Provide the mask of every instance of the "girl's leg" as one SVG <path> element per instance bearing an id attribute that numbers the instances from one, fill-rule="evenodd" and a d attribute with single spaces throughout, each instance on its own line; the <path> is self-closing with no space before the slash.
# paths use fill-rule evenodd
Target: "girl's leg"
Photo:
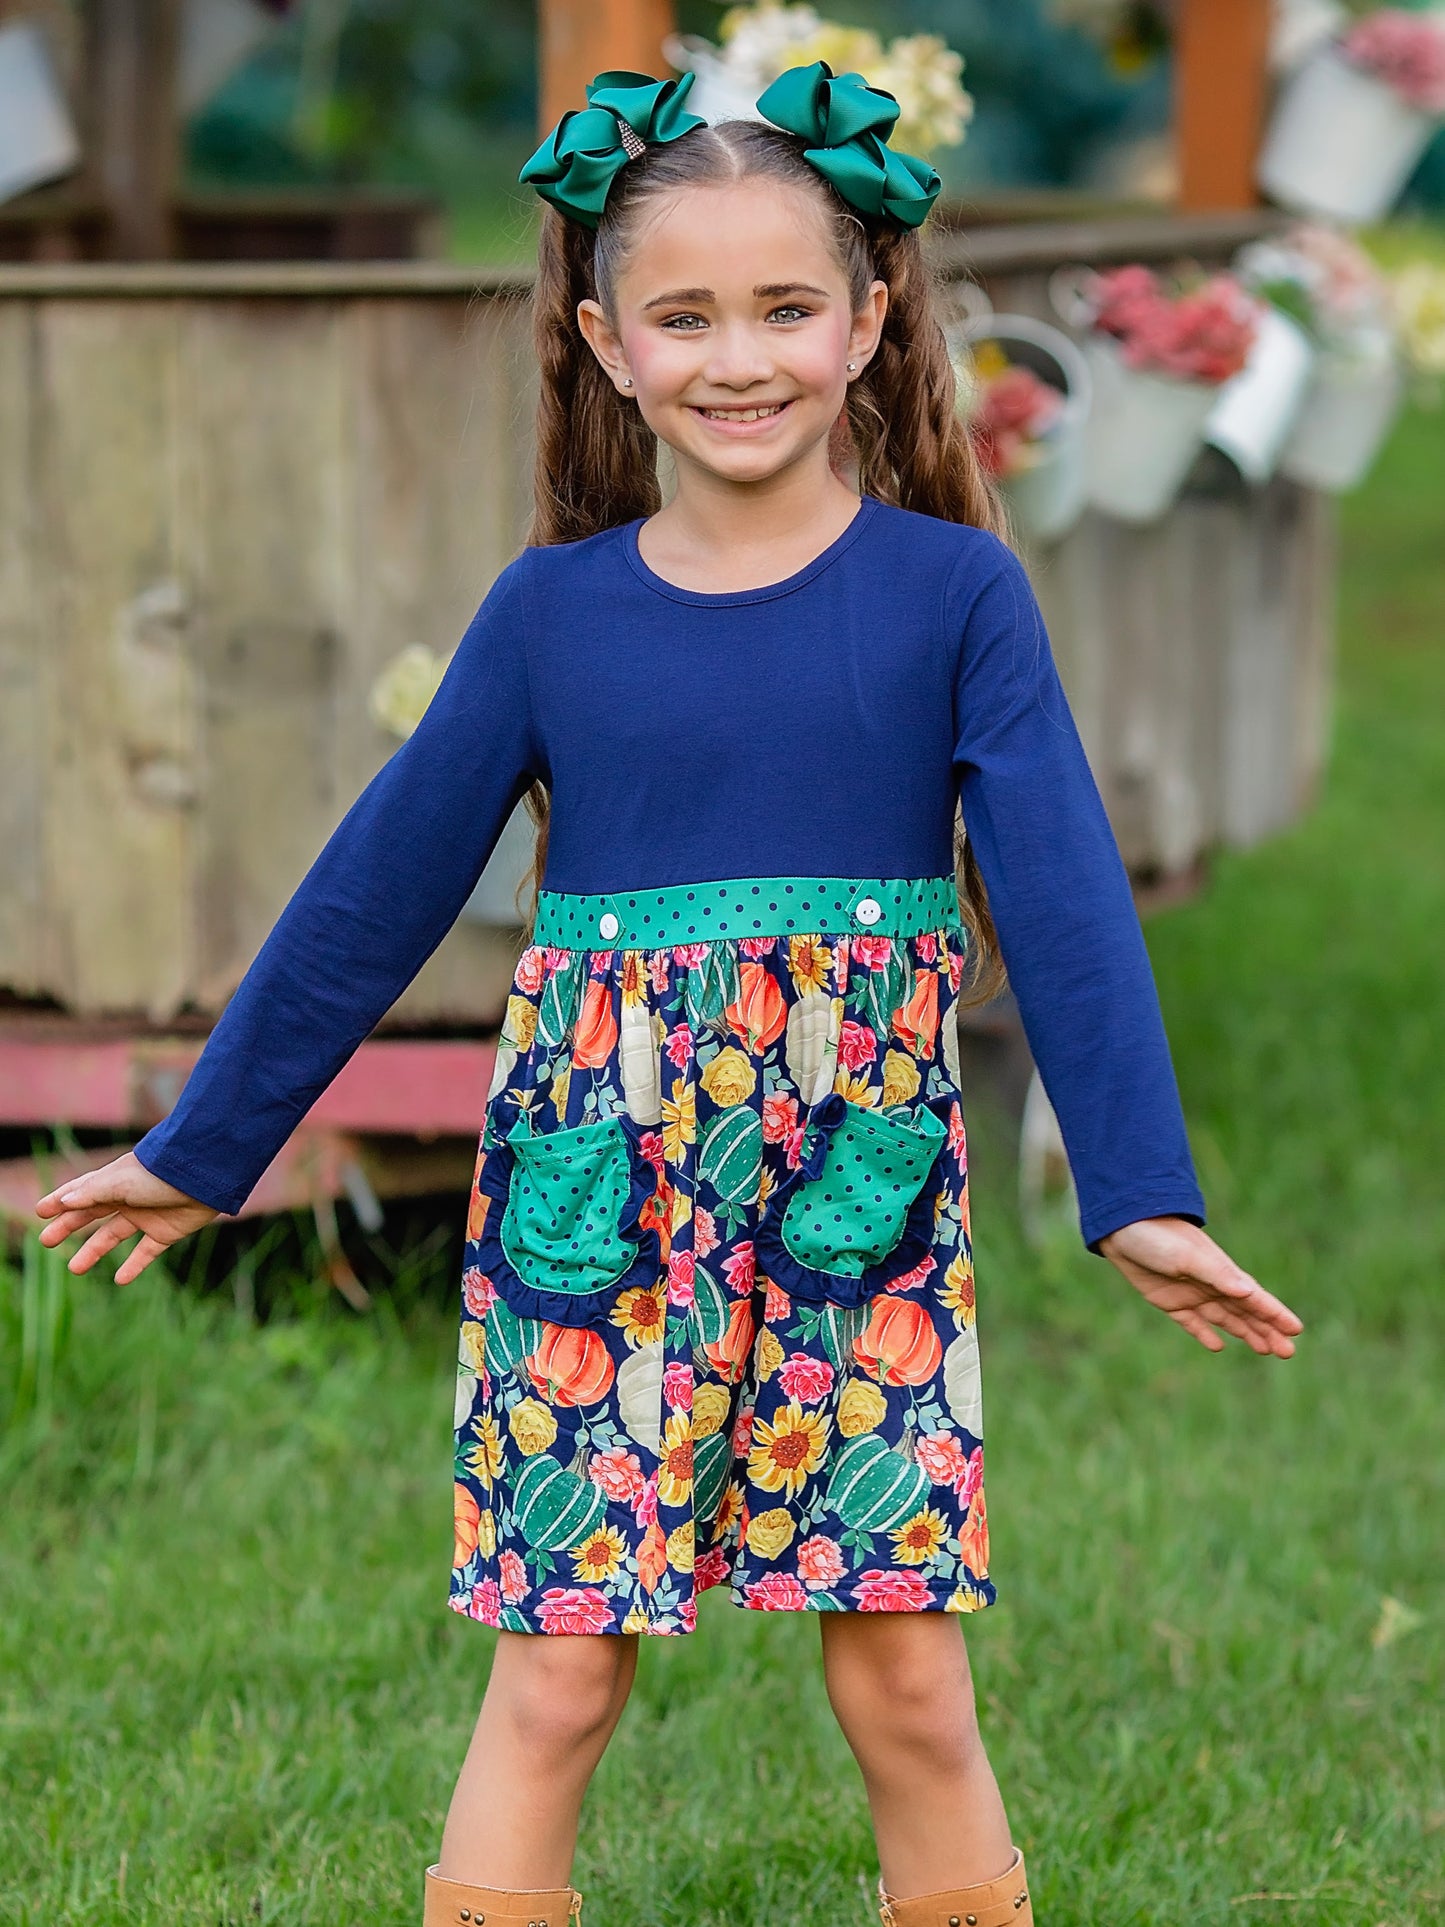
<path id="1" fill-rule="evenodd" d="M 958 1616 L 941 1612 L 819 1614 L 825 1678 L 830 1703 L 863 1774 L 885 1888 L 904 1898 L 989 1881 L 1007 1872 L 1015 1860 L 1009 1824 L 978 1728 L 969 1664 Z"/>
<path id="2" fill-rule="evenodd" d="M 639 1634 L 565 1635 L 500 1631 L 483 1703 L 446 1819 L 438 1865 L 443 1878 L 506 1889 L 562 1888 L 569 1882 L 583 1794 L 624 1708 L 635 1672 Z"/>

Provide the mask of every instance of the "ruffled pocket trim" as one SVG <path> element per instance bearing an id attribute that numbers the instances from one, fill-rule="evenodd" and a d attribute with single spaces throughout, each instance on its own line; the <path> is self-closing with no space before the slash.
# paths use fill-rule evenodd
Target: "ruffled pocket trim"
<path id="1" fill-rule="evenodd" d="M 627 1269 L 616 1278 L 584 1291 L 551 1290 L 528 1282 L 515 1269 L 502 1242 L 501 1227 L 518 1160 L 508 1138 L 522 1107 L 509 1096 L 494 1099 L 489 1114 L 494 1141 L 486 1145 L 476 1184 L 490 1201 L 476 1247 L 476 1263 L 505 1303 L 518 1317 L 531 1317 L 571 1326 L 606 1327 L 619 1294 L 630 1288 L 658 1289 L 661 1271 L 661 1242 L 656 1226 L 643 1223 L 643 1215 L 657 1188 L 657 1170 L 643 1151 L 641 1127 L 624 1111 L 596 1124 L 620 1126 L 627 1147 L 630 1182 L 616 1225 L 620 1235 L 638 1247 Z"/>
<path id="2" fill-rule="evenodd" d="M 940 1162 L 949 1145 L 943 1139 L 908 1210 L 900 1237 L 885 1257 L 856 1276 L 812 1268 L 797 1259 L 782 1240 L 782 1223 L 790 1200 L 803 1185 L 821 1175 L 831 1137 L 849 1114 L 848 1101 L 835 1090 L 811 1109 L 808 1128 L 813 1140 L 801 1161 L 771 1196 L 754 1238 L 757 1267 L 792 1298 L 857 1308 L 925 1260 L 933 1248 L 934 1199 L 941 1182 Z M 948 1126 L 956 1097 L 944 1095 L 925 1100 L 924 1106 Z"/>

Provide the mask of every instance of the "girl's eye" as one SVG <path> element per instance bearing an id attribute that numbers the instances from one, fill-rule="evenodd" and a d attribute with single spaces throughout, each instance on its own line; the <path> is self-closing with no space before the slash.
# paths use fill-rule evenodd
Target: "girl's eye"
<path id="1" fill-rule="evenodd" d="M 788 322 L 801 318 L 807 318 L 812 310 L 796 305 L 789 304 L 772 310 L 769 320 L 780 320 Z"/>
<path id="2" fill-rule="evenodd" d="M 698 327 L 705 327 L 706 323 L 703 317 L 695 314 L 680 314 L 668 318 L 661 324 L 664 328 L 676 331 L 694 331 L 694 324 Z"/>

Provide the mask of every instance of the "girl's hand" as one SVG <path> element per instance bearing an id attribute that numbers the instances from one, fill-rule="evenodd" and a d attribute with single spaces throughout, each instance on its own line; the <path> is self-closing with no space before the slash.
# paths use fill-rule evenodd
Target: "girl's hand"
<path id="1" fill-rule="evenodd" d="M 1291 1357 L 1294 1337 L 1303 1330 L 1301 1319 L 1242 1270 L 1202 1229 L 1177 1216 L 1143 1219 L 1120 1228 L 1100 1241 L 1099 1250 L 1150 1304 L 1165 1312 L 1210 1351 L 1224 1350 L 1223 1332 L 1235 1335 L 1261 1356 Z"/>
<path id="2" fill-rule="evenodd" d="M 83 1273 L 135 1231 L 143 1234 L 114 1274 L 117 1285 L 129 1284 L 169 1246 L 222 1215 L 150 1173 L 130 1151 L 108 1164 L 63 1184 L 37 1202 L 36 1214 L 51 1220 L 40 1233 L 40 1243 L 54 1247 L 85 1226 L 101 1220 L 98 1228 L 68 1263 L 69 1271 Z"/>

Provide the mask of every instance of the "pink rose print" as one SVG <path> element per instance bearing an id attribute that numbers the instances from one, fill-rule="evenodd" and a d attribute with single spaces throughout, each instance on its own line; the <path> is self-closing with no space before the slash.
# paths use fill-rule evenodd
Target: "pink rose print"
<path id="1" fill-rule="evenodd" d="M 961 1106 L 955 1102 L 951 1107 L 948 1126 L 948 1145 L 954 1156 L 957 1168 L 962 1175 L 967 1173 L 967 1160 L 966 1141 Z"/>
<path id="2" fill-rule="evenodd" d="M 642 1153 L 652 1165 L 660 1182 L 664 1179 L 665 1175 L 663 1134 L 659 1131 L 648 1131 L 640 1134 L 640 1146 Z"/>
<path id="3" fill-rule="evenodd" d="M 806 1126 L 800 1123 L 787 1134 L 783 1141 L 785 1166 L 789 1170 L 796 1170 L 802 1160 L 806 1139 Z"/>
<path id="4" fill-rule="evenodd" d="M 675 1069 L 683 1069 L 693 1059 L 695 1047 L 691 1027 L 684 1021 L 675 1026 L 667 1035 L 664 1044 L 664 1048 Z"/>
<path id="5" fill-rule="evenodd" d="M 980 1445 L 970 1454 L 965 1475 L 958 1489 L 960 1500 L 970 1505 L 982 1486 L 984 1474 L 984 1448 Z"/>
<path id="6" fill-rule="evenodd" d="M 883 969 L 889 961 L 892 951 L 893 940 L 886 936 L 855 936 L 853 940 L 853 956 L 864 963 L 869 970 Z"/>
<path id="7" fill-rule="evenodd" d="M 948 964 L 950 984 L 951 989 L 955 994 L 960 990 L 965 959 L 964 952 L 960 949 L 950 949 Z"/>
<path id="8" fill-rule="evenodd" d="M 776 937 L 757 937 L 748 939 L 740 939 L 738 945 L 740 954 L 750 959 L 756 960 L 769 955 L 775 951 L 780 940 Z"/>
<path id="9" fill-rule="evenodd" d="M 744 1589 L 748 1606 L 773 1611 L 798 1611 L 807 1609 L 808 1595 L 797 1579 L 789 1574 L 771 1573 L 756 1581 L 748 1583 Z"/>
<path id="10" fill-rule="evenodd" d="M 769 1144 L 776 1144 L 797 1128 L 799 1107 L 797 1099 L 781 1094 L 765 1097 L 762 1108 L 763 1142 Z"/>
<path id="11" fill-rule="evenodd" d="M 921 1434 L 915 1442 L 914 1451 L 916 1461 L 923 1469 L 932 1483 L 956 1489 L 967 1474 L 967 1462 L 958 1437 L 949 1431 Z"/>
<path id="12" fill-rule="evenodd" d="M 467 1267 L 463 1277 L 463 1295 L 466 1308 L 470 1316 L 476 1319 L 482 1319 L 496 1298 L 496 1292 L 491 1280 L 477 1267 Z"/>
<path id="13" fill-rule="evenodd" d="M 611 949 L 590 952 L 590 976 L 597 978 L 604 978 L 609 975 L 611 970 L 613 953 Z"/>
<path id="14" fill-rule="evenodd" d="M 648 1477 L 636 1496 L 633 1506 L 634 1517 L 637 1523 L 644 1526 L 650 1525 L 656 1520 L 658 1503 L 657 1486 L 658 1471 L 654 1470 Z"/>
<path id="15" fill-rule="evenodd" d="M 667 1295 L 669 1303 L 682 1308 L 690 1307 L 694 1301 L 695 1284 L 694 1269 L 694 1253 L 689 1250 L 674 1250 L 669 1257 L 667 1272 Z"/>
<path id="16" fill-rule="evenodd" d="M 546 979 L 546 959 L 544 951 L 540 947 L 532 946 L 524 950 L 516 969 L 516 986 L 529 996 L 536 996 Z"/>
<path id="17" fill-rule="evenodd" d="M 837 1055 L 838 1064 L 850 1072 L 855 1072 L 876 1060 L 878 1044 L 877 1035 L 871 1027 L 858 1023 L 855 1019 L 847 1018 L 841 1026 Z"/>
<path id="18" fill-rule="evenodd" d="M 803 1541 L 797 1549 L 797 1566 L 807 1586 L 811 1588 L 826 1587 L 836 1583 L 844 1574 L 845 1563 L 837 1542 L 825 1535 L 817 1534 Z"/>
<path id="19" fill-rule="evenodd" d="M 929 1604 L 930 1596 L 927 1584 L 917 1573 L 876 1568 L 865 1571 L 859 1584 L 850 1589 L 861 1611 L 922 1611 Z"/>
<path id="20" fill-rule="evenodd" d="M 733 1451 L 735 1456 L 744 1455 L 750 1450 L 755 1407 L 748 1406 L 739 1409 L 734 1423 L 733 1434 Z"/>
<path id="21" fill-rule="evenodd" d="M 694 969 L 705 960 L 708 946 L 703 941 L 688 944 L 673 946 L 672 954 L 675 964 Z"/>
<path id="22" fill-rule="evenodd" d="M 549 978 L 566 965 L 570 955 L 569 951 L 564 947 L 558 946 L 545 946 L 546 973 Z"/>
<path id="23" fill-rule="evenodd" d="M 681 1603 L 679 1607 L 679 1617 L 682 1628 L 685 1632 L 696 1631 L 697 1614 L 696 1598 L 689 1598 Z"/>
<path id="24" fill-rule="evenodd" d="M 921 1286 L 936 1267 L 936 1259 L 930 1253 L 915 1268 L 886 1283 L 885 1290 L 891 1293 L 900 1293 Z"/>
<path id="25" fill-rule="evenodd" d="M 619 1447 L 593 1453 L 588 1464 L 588 1475 L 614 1503 L 632 1503 L 642 1490 L 644 1482 L 640 1462 L 636 1454 Z"/>
<path id="26" fill-rule="evenodd" d="M 707 1257 L 720 1243 L 713 1214 L 704 1207 L 696 1206 L 694 1216 L 694 1230 L 693 1245 L 695 1259 L 701 1260 Z"/>
<path id="27" fill-rule="evenodd" d="M 915 935 L 914 941 L 919 961 L 926 963 L 932 963 L 937 959 L 938 949 L 936 933 L 926 932 Z"/>
<path id="28" fill-rule="evenodd" d="M 499 1559 L 501 1596 L 507 1603 L 514 1604 L 520 1601 L 531 1588 L 524 1562 L 514 1551 L 509 1549 L 502 1552 Z"/>
<path id="29" fill-rule="evenodd" d="M 694 1581 L 697 1592 L 703 1591 L 724 1582 L 728 1578 L 729 1567 L 725 1551 L 719 1547 L 713 1547 L 696 1557 L 694 1568 Z"/>
<path id="30" fill-rule="evenodd" d="M 615 1616 L 604 1595 L 597 1588 L 557 1587 L 553 1586 L 544 1592 L 536 1608 L 547 1633 L 588 1634 L 601 1633 L 614 1623 Z"/>
<path id="31" fill-rule="evenodd" d="M 764 1316 L 769 1323 L 781 1323 L 789 1317 L 791 1310 L 791 1298 L 773 1280 L 767 1279 Z"/>
<path id="32" fill-rule="evenodd" d="M 670 1409 L 692 1409 L 694 1381 L 692 1367 L 684 1361 L 674 1360 L 666 1366 L 663 1377 L 663 1396 Z"/>
<path id="33" fill-rule="evenodd" d="M 802 1351 L 796 1351 L 783 1363 L 779 1373 L 780 1381 L 788 1396 L 804 1404 L 816 1402 L 826 1397 L 832 1388 L 835 1369 L 827 1361 L 814 1358 Z"/>
<path id="34" fill-rule="evenodd" d="M 668 953 L 664 950 L 653 950 L 647 954 L 647 967 L 651 988 L 659 998 L 665 994 L 668 988 Z"/>
<path id="35" fill-rule="evenodd" d="M 470 1616 L 494 1628 L 499 1625 L 501 1608 L 501 1596 L 495 1579 L 487 1577 L 473 1586 L 471 1595 Z"/>
<path id="36" fill-rule="evenodd" d="M 755 1259 L 754 1246 L 750 1240 L 739 1244 L 724 1263 L 723 1269 L 729 1290 L 736 1296 L 747 1296 L 753 1288 L 755 1277 Z"/>

